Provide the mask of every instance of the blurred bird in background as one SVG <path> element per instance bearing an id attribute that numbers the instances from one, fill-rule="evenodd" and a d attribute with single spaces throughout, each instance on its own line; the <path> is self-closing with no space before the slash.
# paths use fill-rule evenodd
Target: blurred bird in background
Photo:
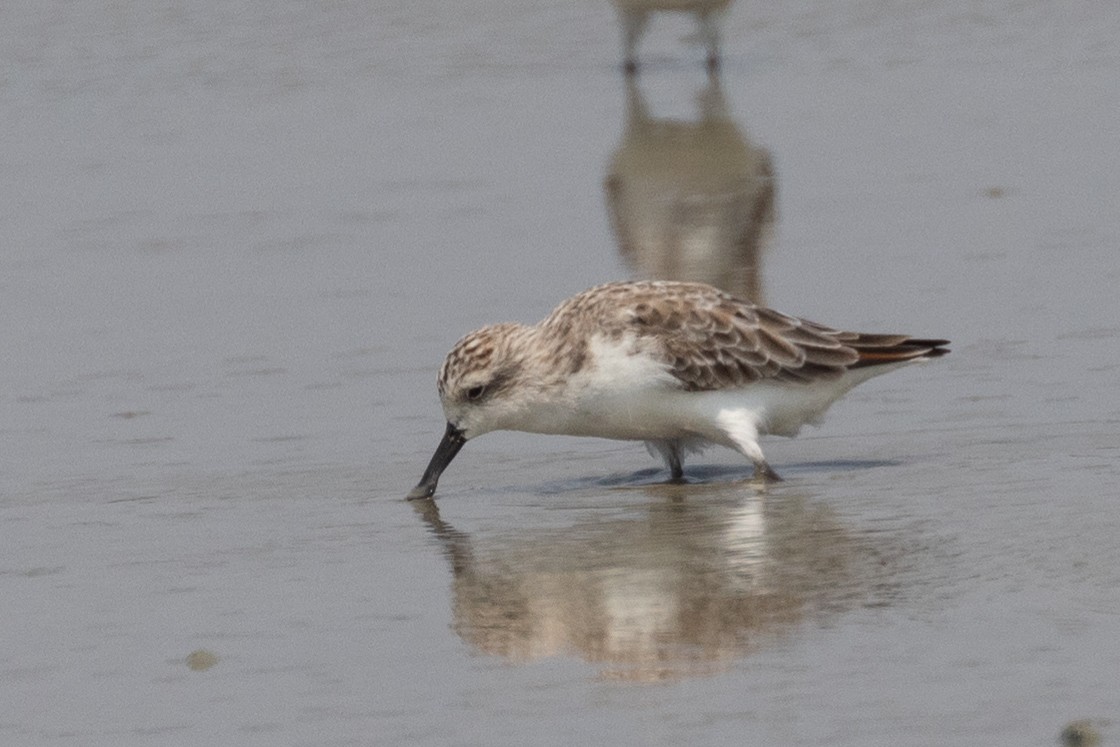
<path id="1" fill-rule="evenodd" d="M 709 70 L 713 71 L 719 68 L 719 20 L 733 0 L 612 0 L 619 12 L 623 32 L 624 54 L 624 68 L 629 75 L 637 72 L 637 46 L 648 24 L 650 15 L 658 11 L 692 13 L 697 19 L 700 37 L 707 51 L 706 63 Z"/>

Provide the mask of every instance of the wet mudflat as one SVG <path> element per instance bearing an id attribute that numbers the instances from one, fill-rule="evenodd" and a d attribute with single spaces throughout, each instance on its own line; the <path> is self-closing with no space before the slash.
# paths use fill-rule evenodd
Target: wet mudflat
<path id="1" fill-rule="evenodd" d="M 1117 116 L 1120 11 L 1009 3 L 906 8 L 848 2 L 731 9 L 721 75 L 706 76 L 687 21 L 659 20 L 644 44 L 645 68 L 626 83 L 612 10 L 605 1 L 531 7 L 489 0 L 462 4 L 18 4 L 0 12 L 7 75 L 0 84 L 0 351 L 0 591 L 5 599 L 0 650 L 0 736 L 6 744 L 682 744 L 896 745 L 1052 744 L 1076 720 L 1110 744 L 1120 740 L 1120 303 L 1120 154 Z M 691 277 L 722 285 L 788 312 L 841 327 L 951 337 L 951 356 L 864 384 L 834 408 L 821 428 L 763 444 L 785 482 L 760 490 L 737 454 L 715 449 L 689 463 L 687 486 L 667 485 L 641 445 L 496 433 L 467 445 L 442 480 L 436 504 L 404 502 L 443 430 L 433 381 L 442 356 L 462 333 L 491 321 L 538 321 L 560 300 L 598 282 L 628 277 Z"/>

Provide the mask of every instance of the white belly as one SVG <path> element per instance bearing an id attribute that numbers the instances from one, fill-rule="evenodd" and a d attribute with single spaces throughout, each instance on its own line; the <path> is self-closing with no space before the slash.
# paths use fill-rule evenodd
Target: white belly
<path id="1" fill-rule="evenodd" d="M 831 404 L 860 382 L 906 364 L 859 368 L 835 379 L 802 384 L 762 382 L 735 389 L 708 391 L 685 391 L 664 365 L 654 358 L 634 353 L 634 340 L 610 342 L 593 339 L 591 346 L 594 365 L 572 376 L 564 388 L 525 412 L 520 422 L 506 427 L 530 432 L 650 441 L 697 438 L 726 445 L 734 445 L 727 432 L 728 421 L 747 421 L 761 434 L 795 436 L 804 424 L 818 422 Z"/>

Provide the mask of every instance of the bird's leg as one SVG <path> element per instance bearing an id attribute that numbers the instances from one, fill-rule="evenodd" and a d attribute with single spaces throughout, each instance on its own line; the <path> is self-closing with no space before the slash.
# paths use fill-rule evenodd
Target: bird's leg
<path id="1" fill-rule="evenodd" d="M 680 442 L 673 440 L 655 440 L 645 442 L 647 448 L 652 456 L 661 458 L 670 471 L 669 483 L 684 483 L 683 464 L 683 448 Z"/>
<path id="2" fill-rule="evenodd" d="M 682 460 L 679 447 L 671 442 L 668 446 L 667 462 L 670 468 L 670 483 L 679 483 L 684 481 Z"/>
<path id="3" fill-rule="evenodd" d="M 737 410 L 729 409 L 720 413 L 717 420 L 725 435 L 739 452 L 751 460 L 754 466 L 753 480 L 780 481 L 780 477 L 768 464 L 758 442 L 759 432 L 755 416 L 747 410 Z"/>
<path id="4" fill-rule="evenodd" d="M 697 15 L 702 37 L 706 41 L 707 56 L 706 63 L 708 71 L 714 73 L 720 68 L 719 45 L 718 14 L 713 12 L 702 12 Z"/>
<path id="5" fill-rule="evenodd" d="M 624 71 L 629 75 L 634 75 L 637 71 L 637 45 L 648 21 L 647 13 L 639 11 L 625 11 L 622 18 L 624 49 Z"/>

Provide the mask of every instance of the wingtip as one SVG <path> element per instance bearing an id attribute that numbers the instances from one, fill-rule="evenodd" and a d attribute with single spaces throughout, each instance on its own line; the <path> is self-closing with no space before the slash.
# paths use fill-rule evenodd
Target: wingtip
<path id="1" fill-rule="evenodd" d="M 853 345 L 859 354 L 859 359 L 855 366 L 870 366 L 901 362 L 912 360 L 925 360 L 943 356 L 950 352 L 948 346 L 951 342 L 946 339 L 906 338 L 899 343 L 887 345 L 874 345 L 862 346 L 858 344 Z"/>
<path id="2" fill-rule="evenodd" d="M 930 358 L 939 357 L 949 353 L 952 350 L 946 346 L 950 345 L 950 341 L 946 339 L 915 339 L 909 341 L 909 344 L 922 347 L 926 349 L 920 357 Z"/>

